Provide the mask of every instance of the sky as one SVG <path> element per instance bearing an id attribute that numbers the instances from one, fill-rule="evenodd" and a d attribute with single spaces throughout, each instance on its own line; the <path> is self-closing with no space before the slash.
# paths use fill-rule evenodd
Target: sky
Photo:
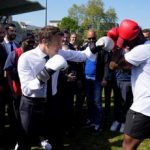
<path id="1" fill-rule="evenodd" d="M 124 19 L 131 19 L 137 22 L 143 29 L 146 28 L 150 28 L 150 0 L 103 0 L 104 6 L 104 10 L 107 11 L 110 7 L 115 9 L 115 10 L 117 14 L 118 20 L 117 22 L 119 23 Z M 60 20 L 68 15 L 68 9 L 74 4 L 80 5 L 83 4 L 87 4 L 87 1 L 89 0 L 47 0 L 48 4 L 47 13 L 48 11 L 47 20 L 47 21 L 52 20 Z M 16 15 L 13 16 L 13 20 L 18 21 L 23 21 L 27 23 L 28 24 L 35 25 L 41 27 L 43 27 L 45 24 L 45 10 L 41 10 L 43 11 L 38 11 Z M 45 0 L 35 0 L 39 2 L 43 5 L 44 7 L 45 5 Z"/>

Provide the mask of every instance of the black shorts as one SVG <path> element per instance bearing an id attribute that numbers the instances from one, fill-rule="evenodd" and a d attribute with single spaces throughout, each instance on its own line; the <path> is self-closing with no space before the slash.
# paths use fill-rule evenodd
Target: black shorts
<path id="1" fill-rule="evenodd" d="M 126 120 L 124 133 L 136 139 L 142 140 L 146 138 L 150 138 L 150 117 L 144 115 L 140 113 L 136 112 L 132 110 L 129 110 L 127 114 Z"/>

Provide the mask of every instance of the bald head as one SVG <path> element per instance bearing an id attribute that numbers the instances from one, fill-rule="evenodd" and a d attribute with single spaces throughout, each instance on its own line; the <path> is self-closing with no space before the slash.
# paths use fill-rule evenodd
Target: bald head
<path id="1" fill-rule="evenodd" d="M 91 29 L 87 31 L 87 37 L 88 41 L 96 41 L 96 34 L 95 30 Z"/>

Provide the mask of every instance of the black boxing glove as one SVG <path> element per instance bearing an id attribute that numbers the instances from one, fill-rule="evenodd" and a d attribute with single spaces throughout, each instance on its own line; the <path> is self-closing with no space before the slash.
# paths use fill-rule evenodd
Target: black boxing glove
<path id="1" fill-rule="evenodd" d="M 89 42 L 89 44 L 88 45 L 90 49 L 93 54 L 98 53 L 96 52 L 100 51 L 100 47 L 95 45 L 97 44 L 94 42 Z"/>

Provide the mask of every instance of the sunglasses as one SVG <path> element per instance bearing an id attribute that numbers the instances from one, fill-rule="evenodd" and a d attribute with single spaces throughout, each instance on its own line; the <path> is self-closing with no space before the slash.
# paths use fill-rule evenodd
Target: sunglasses
<path id="1" fill-rule="evenodd" d="M 96 40 L 96 37 L 91 37 L 89 38 L 87 39 L 89 40 Z"/>

